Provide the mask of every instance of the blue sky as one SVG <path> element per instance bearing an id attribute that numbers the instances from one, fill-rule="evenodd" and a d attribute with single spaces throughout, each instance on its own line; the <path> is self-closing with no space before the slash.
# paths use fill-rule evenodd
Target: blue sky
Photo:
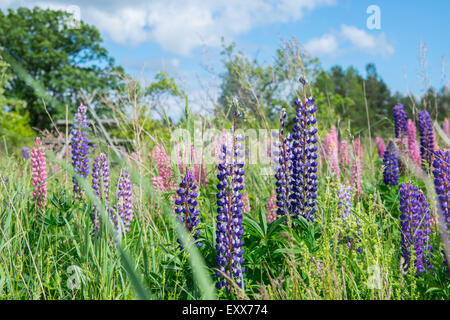
<path id="1" fill-rule="evenodd" d="M 439 88 L 449 81 L 441 76 L 450 71 L 448 65 L 443 62 L 443 56 L 450 55 L 450 43 L 447 33 L 450 29 L 450 21 L 446 17 L 450 11 L 450 1 L 442 0 L 427 1 L 331 0 L 302 0 L 256 1 L 218 0 L 214 1 L 186 0 L 182 1 L 168 0 L 96 0 L 0 0 L 0 9 L 13 8 L 20 6 L 64 9 L 73 12 L 85 21 L 98 27 L 105 41 L 104 45 L 119 64 L 123 65 L 126 71 L 148 83 L 157 71 L 163 70 L 173 74 L 200 108 L 206 104 L 201 102 L 207 96 L 217 96 L 219 81 L 217 74 L 221 72 L 220 53 L 220 40 L 223 35 L 227 43 L 234 41 L 239 49 L 251 57 L 257 57 L 262 61 L 271 62 L 281 38 L 295 37 L 303 44 L 310 54 L 319 57 L 322 66 L 326 69 L 338 64 L 345 68 L 352 65 L 365 75 L 364 66 L 371 61 L 376 64 L 378 72 L 392 90 L 405 94 L 408 88 L 415 95 L 422 93 L 424 86 L 419 74 L 420 67 L 419 50 L 421 40 L 426 46 L 426 73 L 429 84 Z M 365 11 L 371 4 L 380 7 L 381 30 L 369 30 L 366 24 L 369 14 Z M 214 70 L 214 74 L 205 71 L 205 66 Z"/>

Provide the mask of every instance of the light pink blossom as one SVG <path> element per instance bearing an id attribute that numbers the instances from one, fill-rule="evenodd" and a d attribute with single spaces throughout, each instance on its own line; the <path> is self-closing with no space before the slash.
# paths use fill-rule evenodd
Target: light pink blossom
<path id="1" fill-rule="evenodd" d="M 408 130 L 408 148 L 410 156 L 413 162 L 420 166 L 421 164 L 420 150 L 415 138 L 416 138 L 416 127 L 414 121 L 410 120 L 409 118 L 407 122 Z"/>
<path id="2" fill-rule="evenodd" d="M 377 148 L 377 152 L 380 158 L 382 158 L 384 157 L 385 149 L 386 149 L 384 140 L 380 137 L 377 136 L 375 140 L 376 140 Z"/>
<path id="3" fill-rule="evenodd" d="M 338 152 L 339 154 L 338 147 L 339 147 L 338 140 L 337 131 L 335 126 L 333 126 L 328 134 L 326 135 L 325 140 L 325 150 L 328 162 L 329 168 L 330 173 L 335 173 L 337 178 L 339 179 L 340 175 L 339 163 L 338 158 L 339 157 Z"/>
<path id="4" fill-rule="evenodd" d="M 33 201 L 36 201 L 38 207 L 42 209 L 47 202 L 47 176 L 46 161 L 45 154 L 43 150 L 42 143 L 38 136 L 35 141 L 36 147 L 32 148 L 31 154 L 32 176 L 32 185 L 35 187 L 33 193 Z"/>

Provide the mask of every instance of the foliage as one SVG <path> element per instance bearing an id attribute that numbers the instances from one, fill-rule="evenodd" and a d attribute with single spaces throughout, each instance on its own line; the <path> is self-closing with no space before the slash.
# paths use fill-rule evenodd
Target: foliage
<path id="1" fill-rule="evenodd" d="M 20 8 L 15 11 L 9 9 L 7 13 L 0 12 L 0 46 L 4 46 L 3 58 L 10 63 L 15 72 L 5 93 L 7 96 L 26 101 L 32 127 L 49 128 L 48 117 L 44 108 L 44 103 L 54 119 L 65 118 L 65 104 L 72 108 L 80 102 L 80 88 L 89 93 L 95 92 L 99 95 L 110 93 L 119 85 L 120 81 L 116 74 L 123 72 L 122 68 L 115 65 L 114 60 L 101 45 L 102 40 L 99 32 L 95 27 L 88 25 L 81 21 L 78 26 L 72 26 L 68 23 L 71 17 L 69 13 L 63 11 L 43 10 L 36 7 L 34 9 Z"/>
<path id="2" fill-rule="evenodd" d="M 5 96 L 6 89 L 9 85 L 9 81 L 11 77 L 10 73 L 8 71 L 9 65 L 4 61 L 0 54 L 0 135 L 5 136 L 10 145 L 16 145 L 20 142 L 24 142 L 34 136 L 34 134 L 29 124 L 29 114 L 25 107 L 26 107 L 26 103 L 24 101 L 14 98 Z"/>

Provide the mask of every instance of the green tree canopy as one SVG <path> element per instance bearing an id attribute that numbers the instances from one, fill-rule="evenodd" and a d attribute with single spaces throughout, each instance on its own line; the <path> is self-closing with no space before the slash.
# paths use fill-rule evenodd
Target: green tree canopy
<path id="1" fill-rule="evenodd" d="M 11 64 L 15 71 L 5 94 L 25 101 L 30 115 L 32 125 L 41 128 L 48 127 L 49 123 L 44 107 L 43 100 L 49 112 L 56 118 L 64 118 L 66 103 L 72 112 L 79 102 L 79 90 L 83 89 L 89 93 L 95 90 L 100 95 L 111 92 L 112 88 L 117 88 L 120 81 L 117 75 L 123 72 L 122 68 L 115 65 L 114 59 L 110 57 L 106 49 L 102 47 L 102 41 L 99 31 L 94 27 L 81 22 L 75 26 L 70 25 L 71 14 L 61 11 L 43 10 L 36 7 L 34 9 L 20 8 L 15 11 L 9 9 L 7 13 L 0 12 L 0 46 L 4 47 L 3 57 Z"/>

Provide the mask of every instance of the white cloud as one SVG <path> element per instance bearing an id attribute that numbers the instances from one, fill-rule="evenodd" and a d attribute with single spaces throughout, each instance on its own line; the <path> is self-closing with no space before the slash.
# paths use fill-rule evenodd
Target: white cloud
<path id="1" fill-rule="evenodd" d="M 334 53 L 337 51 L 338 47 L 338 42 L 335 36 L 331 34 L 324 34 L 323 36 L 319 38 L 315 38 L 309 41 L 305 44 L 305 48 L 311 55 L 330 54 Z"/>
<path id="2" fill-rule="evenodd" d="M 232 0 L 217 0 L 213 1 L 195 0 L 130 0 L 126 1 L 118 0 L 80 0 L 75 3 L 80 7 L 83 20 L 96 26 L 114 41 L 124 44 L 135 44 L 150 41 L 154 41 L 160 44 L 165 50 L 185 55 L 195 48 L 202 45 L 213 46 L 219 46 L 222 36 L 229 39 L 258 27 L 275 23 L 286 23 L 300 20 L 305 12 L 321 6 L 332 5 L 336 0 Z M 51 0 L 47 1 L 25 0 L 7 0 L 9 7 L 25 6 L 30 7 L 37 6 L 64 9 L 74 4 L 74 0 Z"/>
<path id="3" fill-rule="evenodd" d="M 313 38 L 305 44 L 305 48 L 311 55 L 328 55 L 346 52 L 350 50 L 355 51 L 362 51 L 370 54 L 386 56 L 394 54 L 395 50 L 393 46 L 389 44 L 384 33 L 374 34 L 370 34 L 365 31 L 354 26 L 341 25 L 341 29 L 337 32 L 330 32 L 323 35 L 319 38 Z"/>
<path id="4" fill-rule="evenodd" d="M 395 51 L 394 49 L 387 41 L 384 33 L 380 33 L 379 35 L 373 35 L 369 34 L 365 31 L 354 26 L 341 25 L 341 33 L 344 39 L 349 40 L 355 47 L 367 52 L 375 54 L 388 55 L 392 55 Z"/>

